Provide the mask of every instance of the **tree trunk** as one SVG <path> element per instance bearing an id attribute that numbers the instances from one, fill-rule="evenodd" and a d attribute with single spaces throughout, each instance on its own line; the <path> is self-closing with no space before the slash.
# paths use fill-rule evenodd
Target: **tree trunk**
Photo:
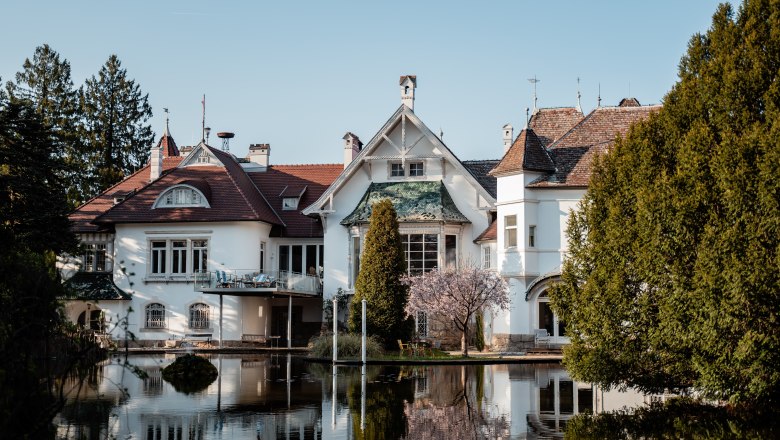
<path id="1" fill-rule="evenodd" d="M 466 322 L 463 326 L 461 344 L 462 356 L 464 357 L 468 357 L 468 322 Z"/>

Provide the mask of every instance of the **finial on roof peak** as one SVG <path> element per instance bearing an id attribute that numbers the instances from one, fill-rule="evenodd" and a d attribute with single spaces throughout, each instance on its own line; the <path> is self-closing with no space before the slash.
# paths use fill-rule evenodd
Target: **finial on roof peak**
<path id="1" fill-rule="evenodd" d="M 598 108 L 602 107 L 601 106 L 601 99 L 602 101 L 601 94 L 600 84 L 599 82 L 598 89 L 597 107 Z"/>
<path id="2" fill-rule="evenodd" d="M 528 81 L 533 84 L 534 88 L 533 101 L 533 112 L 536 113 L 538 109 L 537 106 L 537 98 L 538 100 L 537 93 L 537 89 L 536 84 L 541 81 L 535 77 L 537 76 L 535 74 L 533 78 L 529 78 Z"/>
<path id="3" fill-rule="evenodd" d="M 582 113 L 581 100 L 580 83 L 580 79 L 581 78 L 577 77 L 577 102 L 576 109 L 581 113 Z"/>

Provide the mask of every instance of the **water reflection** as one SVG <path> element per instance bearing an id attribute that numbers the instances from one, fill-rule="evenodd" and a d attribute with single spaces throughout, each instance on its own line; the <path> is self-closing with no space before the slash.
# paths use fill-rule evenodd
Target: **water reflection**
<path id="1" fill-rule="evenodd" d="M 209 358 L 220 371 L 219 379 L 201 392 L 187 395 L 178 392 L 160 377 L 160 370 L 175 359 L 174 355 L 132 356 L 130 361 L 148 375 L 143 379 L 137 378 L 115 360 L 99 365 L 92 384 L 71 395 L 65 408 L 55 421 L 60 438 L 203 439 L 217 438 L 290 439 L 542 438 L 561 437 L 568 420 L 578 413 L 592 411 L 599 400 L 590 385 L 574 382 L 560 365 L 534 365 L 370 366 L 366 368 L 309 363 L 305 359 L 286 355 L 216 355 Z"/>

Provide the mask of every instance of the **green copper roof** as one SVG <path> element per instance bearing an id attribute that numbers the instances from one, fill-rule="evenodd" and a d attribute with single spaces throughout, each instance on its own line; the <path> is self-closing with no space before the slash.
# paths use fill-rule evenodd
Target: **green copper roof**
<path id="1" fill-rule="evenodd" d="M 418 182 L 400 182 L 372 183 L 353 212 L 341 221 L 341 225 L 346 225 L 369 222 L 373 204 L 383 199 L 389 199 L 393 204 L 396 210 L 399 222 L 429 222 L 436 221 L 452 223 L 471 223 L 458 209 L 447 190 L 441 181 L 420 181 Z"/>
<path id="2" fill-rule="evenodd" d="M 77 272 L 75 275 L 65 282 L 65 287 L 73 293 L 69 299 L 88 300 L 130 300 L 131 296 L 116 286 L 111 273 L 91 272 Z"/>

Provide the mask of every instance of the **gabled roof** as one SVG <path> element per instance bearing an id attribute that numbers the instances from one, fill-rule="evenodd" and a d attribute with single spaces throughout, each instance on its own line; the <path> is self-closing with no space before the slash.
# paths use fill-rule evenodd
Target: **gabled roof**
<path id="1" fill-rule="evenodd" d="M 72 222 L 72 230 L 76 233 L 84 233 L 97 232 L 100 228 L 98 225 L 92 224 L 92 220 L 106 212 L 114 206 L 114 195 L 118 193 L 129 196 L 148 185 L 150 177 L 150 167 L 148 164 L 126 178 L 95 197 L 86 202 L 69 215 L 69 218 Z M 182 160 L 181 156 L 163 158 L 163 174 L 176 167 Z"/>
<path id="2" fill-rule="evenodd" d="M 532 129 L 544 147 L 548 146 L 562 136 L 583 119 L 584 115 L 580 110 L 574 107 L 562 107 L 558 108 L 545 108 L 539 109 L 530 117 L 527 128 Z"/>
<path id="3" fill-rule="evenodd" d="M 556 168 L 555 172 L 541 177 L 527 186 L 532 187 L 587 187 L 590 178 L 594 155 L 606 152 L 611 146 L 618 135 L 625 135 L 632 124 L 645 119 L 653 112 L 661 109 L 660 105 L 643 106 L 601 107 L 595 109 L 573 128 L 549 147 Z"/>
<path id="4" fill-rule="evenodd" d="M 132 300 L 131 295 L 121 289 L 114 283 L 112 274 L 103 272 L 88 272 L 78 271 L 63 284 L 70 293 L 68 299 L 100 301 L 107 300 Z"/>
<path id="5" fill-rule="evenodd" d="M 442 181 L 405 181 L 398 182 L 372 183 L 369 187 L 352 213 L 347 216 L 341 221 L 342 225 L 369 223 L 373 205 L 383 199 L 388 199 L 392 202 L 397 214 L 398 221 L 407 223 L 416 222 L 470 223 L 467 217 L 459 211 Z"/>
<path id="6" fill-rule="evenodd" d="M 550 156 L 533 130 L 531 128 L 522 130 L 500 162 L 490 173 L 492 175 L 498 175 L 515 172 L 520 172 L 525 170 L 551 172 L 556 169 Z"/>
<path id="7" fill-rule="evenodd" d="M 285 225 L 232 155 L 201 144 L 195 149 L 206 148 L 221 164 L 207 164 L 195 166 L 180 166 L 171 170 L 121 203 L 115 206 L 93 221 L 98 224 L 135 223 L 231 221 L 261 221 L 274 225 Z M 160 195 L 169 188 L 187 182 L 206 182 L 210 190 L 210 208 L 202 207 L 153 208 L 155 202 Z"/>
<path id="8" fill-rule="evenodd" d="M 313 203 L 304 209 L 303 213 L 307 215 L 317 214 L 323 207 L 331 196 L 347 183 L 351 176 L 361 168 L 365 158 L 372 154 L 396 126 L 402 122 L 403 118 L 415 125 L 422 133 L 441 153 L 443 158 L 457 167 L 461 167 L 463 171 L 467 171 L 463 164 L 439 138 L 417 117 L 412 109 L 402 104 L 391 116 L 382 127 L 345 169 L 327 190 Z M 463 174 L 482 196 L 486 200 L 490 203 L 495 203 L 495 197 L 484 188 L 470 172 L 464 172 Z"/>
<path id="9" fill-rule="evenodd" d="M 343 164 L 312 164 L 308 165 L 271 165 L 265 171 L 249 172 L 248 176 L 266 197 L 267 200 L 287 226 L 283 228 L 272 228 L 271 236 L 300 237 L 323 237 L 322 225 L 319 219 L 303 215 L 300 210 L 282 210 L 282 199 L 289 193 L 301 194 L 299 203 L 299 207 L 304 207 L 318 199 L 343 170 Z M 291 190 L 291 188 L 306 189 L 305 192 Z"/>

